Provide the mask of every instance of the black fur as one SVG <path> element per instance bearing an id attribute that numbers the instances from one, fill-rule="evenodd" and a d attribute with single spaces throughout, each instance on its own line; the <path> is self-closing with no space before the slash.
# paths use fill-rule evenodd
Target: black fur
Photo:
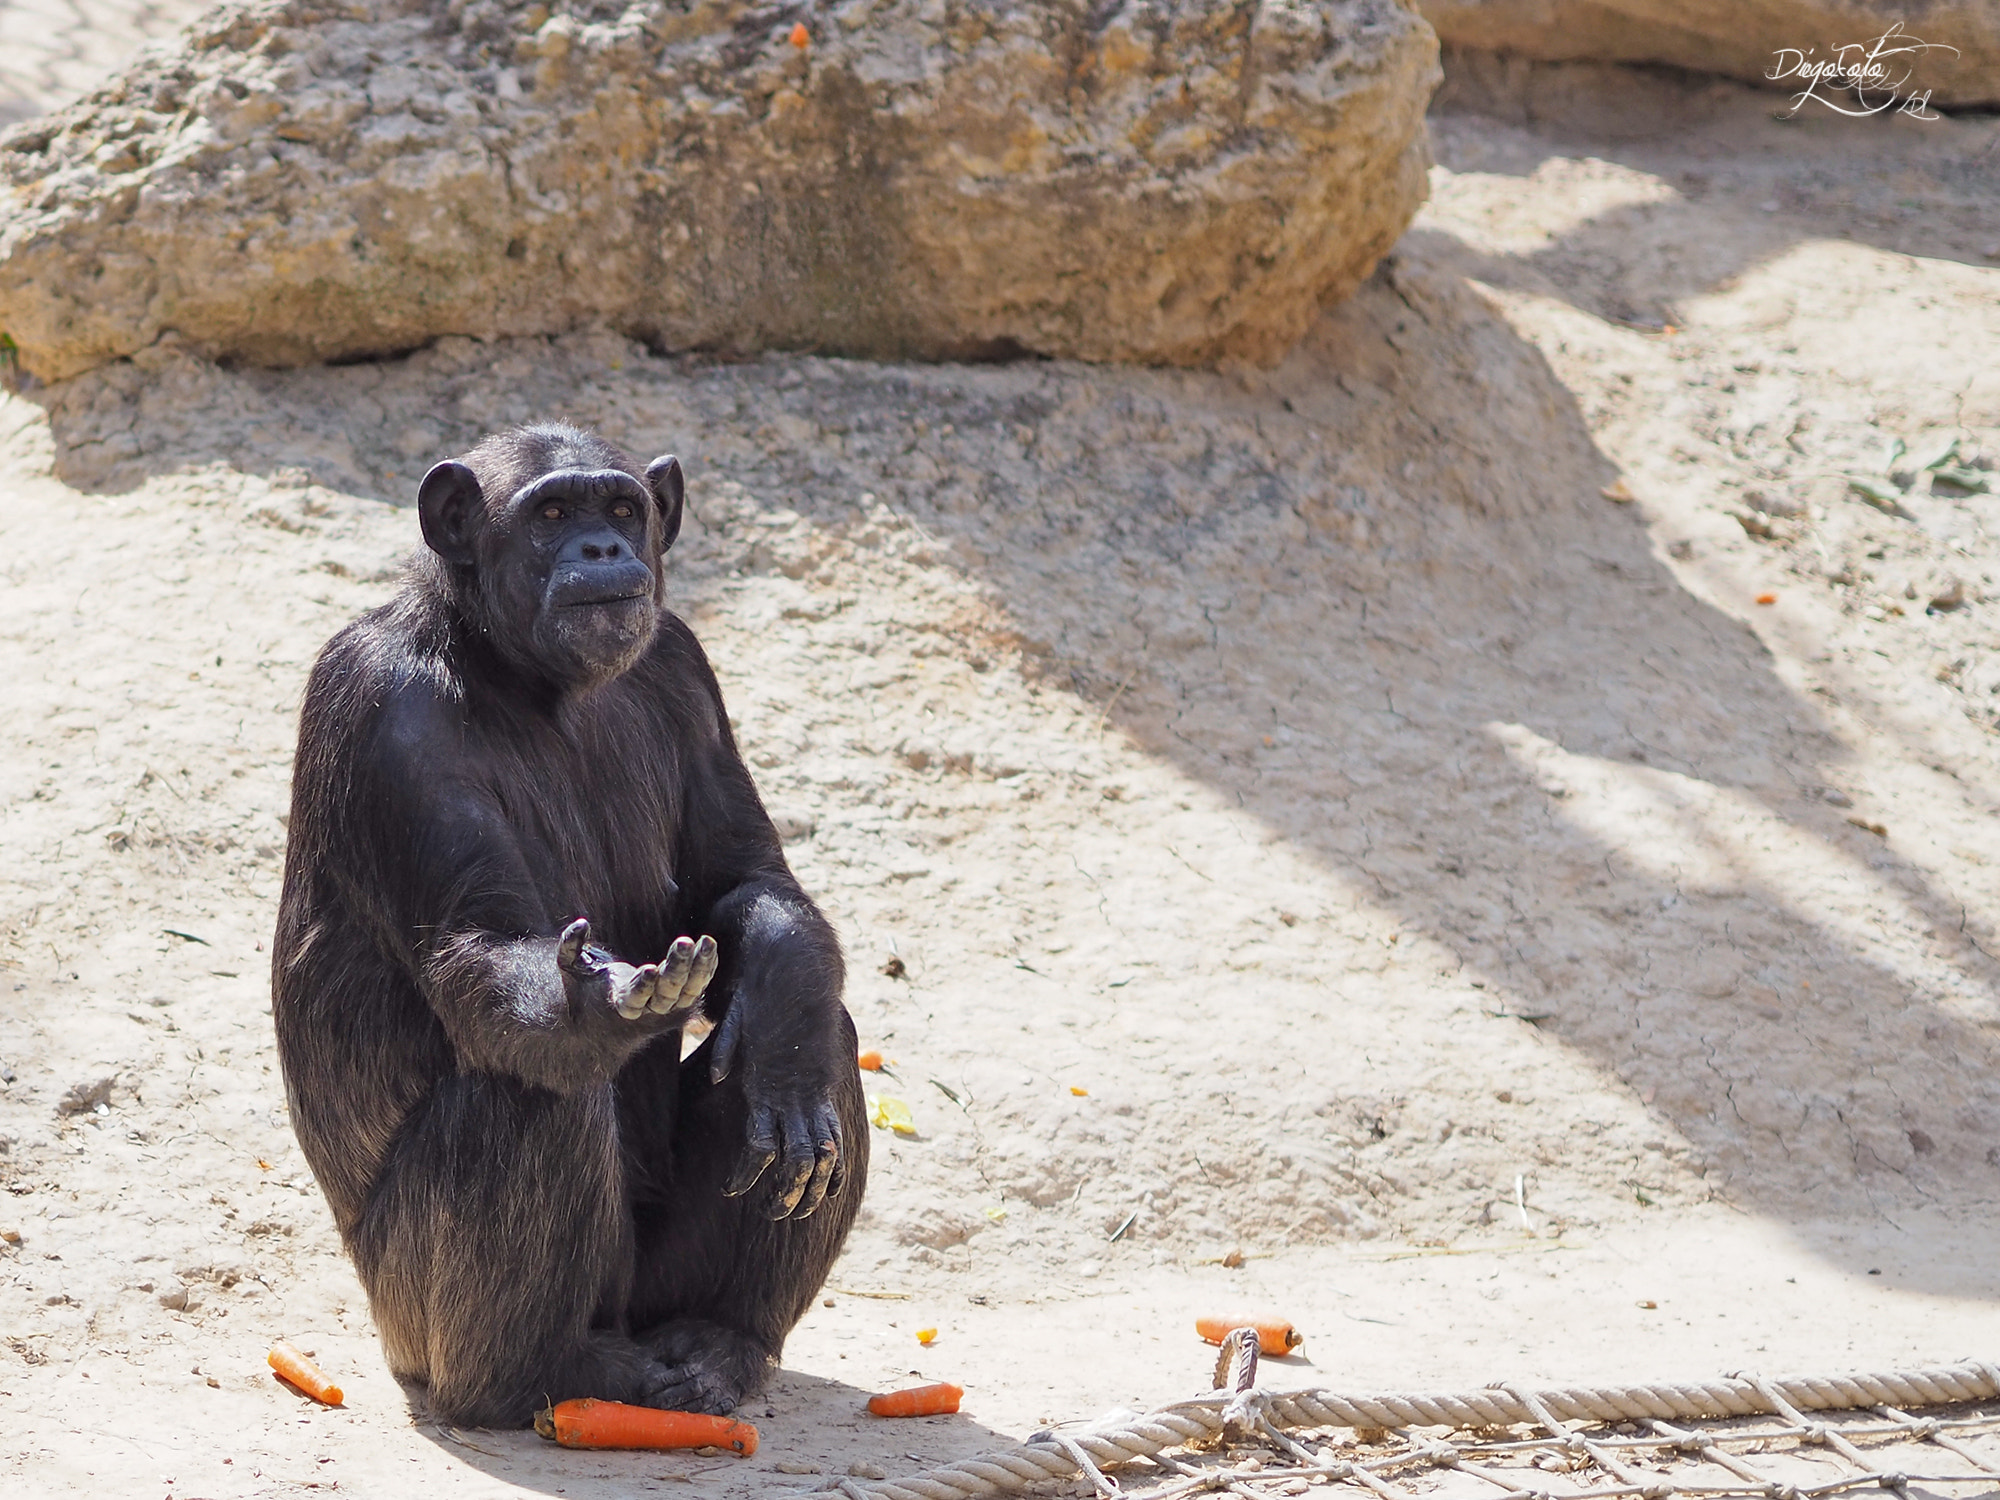
<path id="1" fill-rule="evenodd" d="M 680 526 L 682 475 L 670 458 L 641 470 L 609 443 L 570 427 L 543 424 L 495 437 L 426 477 L 418 502 L 427 544 L 397 597 L 340 632 L 321 653 L 304 696 L 272 984 L 278 1045 L 296 1131 L 362 1278 L 393 1370 L 428 1384 L 437 1415 L 462 1425 L 522 1425 L 545 1399 L 590 1396 L 722 1413 L 756 1389 L 825 1278 L 854 1218 L 866 1173 L 867 1134 L 836 936 L 793 876 L 734 743 L 713 672 L 687 625 L 662 606 L 663 553 Z M 717 1029 L 684 1063 L 680 1043 L 695 989 L 668 1007 L 670 947 L 712 934 L 714 975 L 699 1003 Z"/>

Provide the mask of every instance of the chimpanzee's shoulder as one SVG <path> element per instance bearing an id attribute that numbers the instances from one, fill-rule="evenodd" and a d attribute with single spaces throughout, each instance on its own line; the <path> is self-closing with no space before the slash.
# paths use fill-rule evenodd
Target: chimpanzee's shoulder
<path id="1" fill-rule="evenodd" d="M 380 606 L 361 615 L 330 637 L 315 663 L 314 676 L 360 679 L 374 686 L 418 680 L 442 686 L 446 679 L 455 676 L 448 665 L 450 625 L 447 615 L 431 600 L 406 590 Z"/>
<path id="2" fill-rule="evenodd" d="M 427 738 L 458 717 L 465 690 L 448 648 L 449 625 L 424 601 L 405 594 L 355 619 L 332 637 L 320 653 L 309 678 L 302 713 L 306 723 L 322 726 L 316 742 L 329 735 L 355 742 L 378 742 L 385 733 L 394 741 Z"/>

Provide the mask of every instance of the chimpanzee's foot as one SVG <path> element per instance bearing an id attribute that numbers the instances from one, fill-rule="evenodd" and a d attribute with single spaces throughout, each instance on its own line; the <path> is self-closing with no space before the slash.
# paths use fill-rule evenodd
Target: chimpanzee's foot
<path id="1" fill-rule="evenodd" d="M 676 1320 L 649 1331 L 639 1339 L 664 1366 L 664 1373 L 642 1398 L 645 1404 L 664 1409 L 726 1415 L 760 1388 L 774 1363 L 769 1353 L 752 1338 L 717 1324 L 696 1320 Z"/>

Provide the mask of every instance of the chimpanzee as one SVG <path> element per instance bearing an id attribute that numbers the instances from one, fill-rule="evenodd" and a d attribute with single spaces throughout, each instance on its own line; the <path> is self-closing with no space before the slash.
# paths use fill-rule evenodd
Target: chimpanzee
<path id="1" fill-rule="evenodd" d="M 793 875 L 731 734 L 716 678 L 689 627 L 664 607 L 664 555 L 680 529 L 685 481 L 671 455 L 642 469 L 605 439 L 563 424 L 507 431 L 428 471 L 417 494 L 424 543 L 398 595 L 335 635 L 317 660 L 303 702 L 272 980 L 276 1032 L 294 1127 L 366 1288 L 392 1370 L 428 1384 L 435 1413 L 458 1425 L 522 1425 L 545 1400 L 587 1396 L 722 1414 L 756 1390 L 828 1273 L 854 1219 L 866 1173 L 867 1133 L 837 937 Z M 715 1028 L 684 1061 L 681 1038 L 695 1019 Z"/>

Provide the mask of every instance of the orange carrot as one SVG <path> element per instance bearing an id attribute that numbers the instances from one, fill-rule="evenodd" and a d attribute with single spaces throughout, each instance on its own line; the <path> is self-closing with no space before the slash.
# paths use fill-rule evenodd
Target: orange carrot
<path id="1" fill-rule="evenodd" d="M 619 1449 L 678 1449 L 716 1446 L 749 1458 L 758 1450 L 758 1434 L 755 1426 L 727 1417 L 657 1409 L 591 1398 L 577 1398 L 537 1411 L 534 1424 L 538 1434 L 568 1448 Z"/>
<path id="2" fill-rule="evenodd" d="M 859 1069 L 872 1072 L 881 1070 L 884 1065 L 883 1054 L 878 1050 L 870 1049 L 859 1054 L 857 1061 Z"/>
<path id="3" fill-rule="evenodd" d="M 959 1411 L 964 1389 L 954 1384 L 942 1382 L 872 1396 L 866 1406 L 872 1414 L 884 1417 L 911 1417 L 955 1413 Z"/>
<path id="4" fill-rule="evenodd" d="M 338 1406 L 343 1403 L 344 1394 L 341 1388 L 326 1377 L 306 1355 L 291 1344 L 282 1341 L 273 1345 L 267 1356 L 268 1363 L 278 1377 L 311 1398 L 324 1404 Z"/>
<path id="5" fill-rule="evenodd" d="M 810 46 L 810 32 L 802 21 L 794 25 L 789 35 L 790 44 L 794 47 L 803 50 Z"/>
<path id="6" fill-rule="evenodd" d="M 1769 592 L 1756 595 L 1755 603 L 1759 605 L 1774 605 L 1777 601 L 1777 594 Z"/>
<path id="7" fill-rule="evenodd" d="M 1267 1355 L 1285 1355 L 1303 1342 L 1303 1338 L 1287 1320 L 1269 1316 L 1234 1315 L 1225 1317 L 1208 1316 L 1196 1318 L 1195 1327 L 1200 1336 L 1209 1342 L 1219 1344 L 1235 1329 L 1249 1327 L 1256 1329 L 1261 1352 Z"/>

